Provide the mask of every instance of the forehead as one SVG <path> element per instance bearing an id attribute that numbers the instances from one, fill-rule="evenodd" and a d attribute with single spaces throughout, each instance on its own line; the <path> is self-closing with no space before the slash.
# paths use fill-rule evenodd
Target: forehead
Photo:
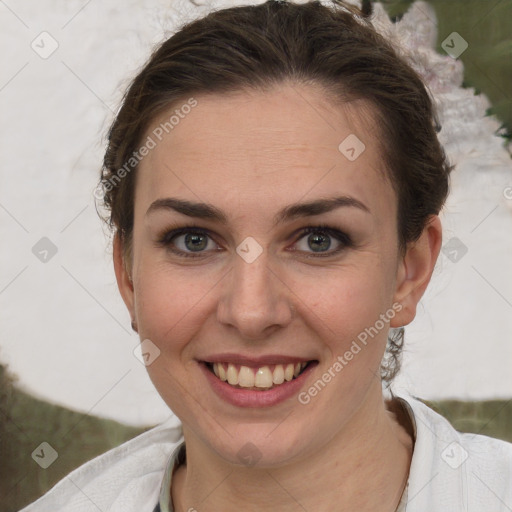
<path id="1" fill-rule="evenodd" d="M 243 91 L 227 94 L 198 95 L 176 103 L 153 121 L 144 138 L 153 139 L 154 147 L 139 165 L 136 193 L 136 208 L 147 208 L 153 200 L 170 195 L 213 203 L 234 213 L 238 204 L 276 210 L 291 202 L 341 194 L 353 195 L 362 201 L 383 209 L 393 209 L 396 201 L 381 156 L 379 135 L 374 128 L 372 109 L 363 101 L 356 101 L 342 105 L 334 103 L 321 88 L 286 84 L 267 91 Z"/>

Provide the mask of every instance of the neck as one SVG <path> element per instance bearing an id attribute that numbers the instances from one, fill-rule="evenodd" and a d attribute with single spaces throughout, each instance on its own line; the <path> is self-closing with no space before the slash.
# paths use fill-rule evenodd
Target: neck
<path id="1" fill-rule="evenodd" d="M 187 451 L 187 463 L 175 472 L 172 487 L 172 497 L 176 512 L 184 512 L 195 509 L 205 512 L 222 510 L 228 512 L 241 510 L 258 511 L 272 508 L 281 511 L 312 510 L 316 512 L 345 511 L 370 511 L 395 512 L 406 484 L 413 450 L 413 439 L 393 403 L 386 406 L 380 388 L 378 393 L 369 394 L 365 402 L 339 433 L 308 458 L 275 468 L 266 469 L 235 466 L 227 463 L 212 452 L 205 452 L 205 446 L 184 428 Z"/>

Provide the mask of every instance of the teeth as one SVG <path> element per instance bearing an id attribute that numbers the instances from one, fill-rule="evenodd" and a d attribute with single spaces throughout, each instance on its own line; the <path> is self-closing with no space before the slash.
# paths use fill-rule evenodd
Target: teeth
<path id="1" fill-rule="evenodd" d="M 237 385 L 238 383 L 238 373 L 234 365 L 230 364 L 228 365 L 227 376 L 227 380 L 230 385 Z"/>
<path id="2" fill-rule="evenodd" d="M 294 373 L 294 366 L 293 364 L 290 364 L 286 365 L 284 373 L 285 379 L 286 381 L 290 381 L 293 379 Z"/>
<path id="3" fill-rule="evenodd" d="M 233 386 L 239 386 L 243 388 L 251 388 L 270 389 L 275 385 L 279 385 L 286 381 L 288 382 L 299 376 L 300 372 L 307 366 L 307 362 L 291 364 L 276 364 L 273 371 L 267 366 L 260 367 L 255 372 L 253 368 L 241 365 L 238 370 L 234 364 L 213 363 L 212 367 L 214 374 L 221 380 L 228 383 Z"/>
<path id="4" fill-rule="evenodd" d="M 241 366 L 238 378 L 238 384 L 242 387 L 249 388 L 254 387 L 255 383 L 255 379 L 254 372 L 250 368 L 245 366 Z"/>
<path id="5" fill-rule="evenodd" d="M 277 385 L 281 384 L 285 381 L 284 374 L 284 369 L 282 365 L 276 365 L 276 366 L 273 373 L 273 383 Z"/>
<path id="6" fill-rule="evenodd" d="M 273 384 L 273 375 L 268 366 L 264 366 L 266 367 L 259 368 L 255 376 L 254 382 L 256 387 L 261 388 L 271 388 Z"/>

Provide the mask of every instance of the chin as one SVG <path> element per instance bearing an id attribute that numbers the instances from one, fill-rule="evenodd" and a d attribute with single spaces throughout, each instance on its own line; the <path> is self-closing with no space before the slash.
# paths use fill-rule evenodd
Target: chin
<path id="1" fill-rule="evenodd" d="M 267 423 L 262 424 L 254 423 L 255 424 L 237 425 L 236 433 L 231 436 L 224 431 L 216 439 L 206 438 L 206 442 L 217 455 L 228 463 L 240 466 L 260 468 L 273 468 L 285 466 L 303 455 L 306 448 L 305 435 L 300 435 L 295 426 L 292 431 L 283 424 L 279 426 Z M 212 432 L 208 432 L 209 437 Z"/>

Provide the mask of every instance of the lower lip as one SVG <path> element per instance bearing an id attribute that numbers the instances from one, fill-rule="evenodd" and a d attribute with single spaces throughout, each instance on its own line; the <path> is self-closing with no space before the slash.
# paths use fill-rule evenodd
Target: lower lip
<path id="1" fill-rule="evenodd" d="M 271 389 L 259 391 L 253 390 L 236 388 L 221 380 L 214 375 L 204 363 L 199 363 L 200 367 L 212 388 L 220 398 L 235 406 L 253 408 L 270 407 L 281 403 L 293 396 L 299 393 L 310 373 L 317 364 L 317 362 L 313 362 L 296 378 L 291 381 L 286 382 Z"/>

